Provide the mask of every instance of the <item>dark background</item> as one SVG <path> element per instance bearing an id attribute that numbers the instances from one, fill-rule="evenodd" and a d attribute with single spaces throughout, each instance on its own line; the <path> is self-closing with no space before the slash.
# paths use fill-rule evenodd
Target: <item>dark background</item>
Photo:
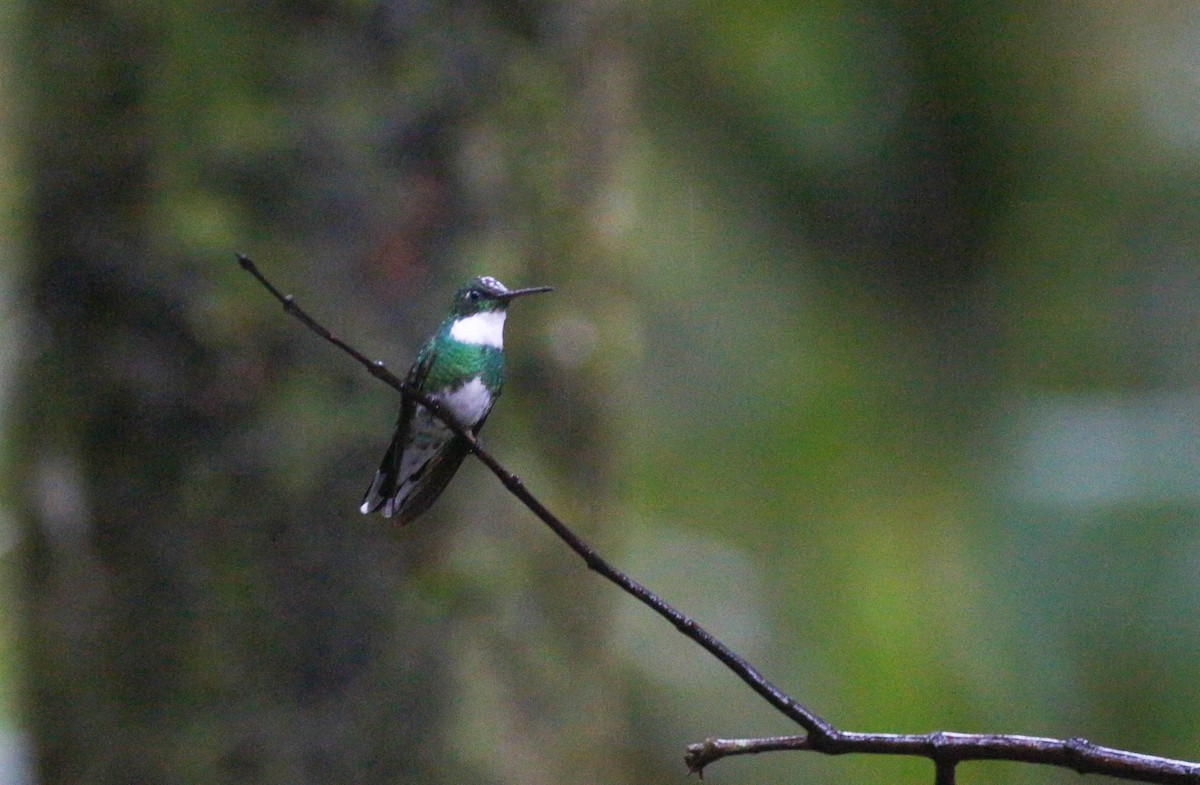
<path id="1" fill-rule="evenodd" d="M 614 561 L 721 636 L 792 694 L 846 729 L 909 732 L 937 729 L 1073 736 L 1161 755 L 1198 759 L 1200 658 L 1200 265 L 1200 11 L 1192 2 L 1066 2 L 440 2 L 57 2 L 0 2 L 0 386 L 4 405 L 3 561 L 9 577 L 0 610 L 0 691 L 14 752 L 5 777 L 48 783 L 683 783 L 683 745 L 709 736 L 772 735 L 796 730 L 666 624 L 593 576 L 472 460 L 428 516 L 402 530 L 355 510 L 391 432 L 398 397 L 287 317 L 233 262 L 241 250 L 338 333 L 402 373 L 463 278 L 486 272 L 513 286 L 553 284 L 556 293 L 515 305 L 508 327 L 509 384 L 483 439 L 545 502 Z M 718 763 L 710 782 L 930 782 L 928 762 L 781 754 Z M 963 783 L 1067 783 L 1078 775 L 1011 764 L 971 764 L 959 773 Z"/>

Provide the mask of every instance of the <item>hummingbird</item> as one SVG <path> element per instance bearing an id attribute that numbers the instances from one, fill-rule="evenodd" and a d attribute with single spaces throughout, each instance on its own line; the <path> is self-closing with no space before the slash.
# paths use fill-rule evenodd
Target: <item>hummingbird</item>
<path id="1" fill-rule="evenodd" d="M 550 287 L 509 289 L 493 277 L 477 277 L 456 290 L 449 313 L 435 334 L 423 345 L 406 377 L 406 384 L 440 403 L 446 411 L 474 435 L 479 432 L 502 389 L 504 377 L 503 329 L 510 301 L 526 295 L 551 291 Z M 405 396 L 400 409 L 394 437 L 359 508 L 364 515 L 378 511 L 385 517 L 397 517 L 398 525 L 408 524 L 429 508 L 445 488 L 469 452 L 467 445 L 426 408 Z"/>

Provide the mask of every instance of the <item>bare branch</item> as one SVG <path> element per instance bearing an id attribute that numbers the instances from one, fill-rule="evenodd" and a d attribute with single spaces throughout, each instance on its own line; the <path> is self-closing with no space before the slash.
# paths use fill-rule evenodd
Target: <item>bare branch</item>
<path id="1" fill-rule="evenodd" d="M 505 487 L 544 523 L 593 570 L 615 584 L 666 619 L 682 633 L 710 652 L 767 701 L 811 734 L 824 735 L 833 729 L 830 724 L 770 683 L 752 666 L 692 619 L 686 616 L 605 560 L 527 490 L 520 478 L 506 469 L 478 443 L 475 437 L 432 400 L 406 385 L 379 361 L 373 361 L 334 335 L 299 306 L 291 295 L 285 295 L 270 282 L 246 255 L 237 254 L 239 264 L 260 282 L 284 307 L 285 311 L 296 318 L 312 331 L 359 362 L 375 377 L 429 409 L 469 446 L 472 453 L 489 468 Z"/>
<path id="2" fill-rule="evenodd" d="M 677 630 L 712 654 L 766 701 L 807 731 L 807 735 L 733 740 L 711 738 L 689 746 L 685 760 L 690 770 L 702 776 L 704 767 L 724 757 L 782 750 L 810 750 L 831 755 L 858 753 L 926 757 L 936 765 L 935 785 L 954 785 L 957 763 L 974 760 L 1002 760 L 1049 765 L 1143 782 L 1200 785 L 1200 764 L 1158 757 L 1098 746 L 1078 737 L 1065 740 L 1017 735 L 996 735 L 937 732 L 921 735 L 877 734 L 842 731 L 767 681 L 753 666 L 695 622 L 617 568 L 612 566 L 528 491 L 521 479 L 503 467 L 469 432 L 432 399 L 411 388 L 379 362 L 371 360 L 335 335 L 305 312 L 290 295 L 283 295 L 245 255 L 237 254 L 238 262 L 293 316 L 313 332 L 356 360 L 373 376 L 428 409 L 451 429 L 507 488 L 593 570 L 670 622 Z"/>
<path id="3" fill-rule="evenodd" d="M 806 735 L 740 739 L 711 738 L 688 746 L 685 761 L 692 772 L 699 773 L 709 764 L 726 757 L 784 750 L 813 750 L 832 755 L 860 753 L 925 757 L 937 765 L 937 784 L 953 785 L 956 764 L 976 760 L 1000 760 L 1048 765 L 1070 769 L 1082 774 L 1096 774 L 1149 783 L 1200 784 L 1200 764 L 1131 752 L 1095 745 L 1082 738 L 1060 739 L 1004 734 L 976 734 L 940 732 L 918 735 L 862 733 L 834 730 L 830 737 L 817 746 Z"/>
<path id="4" fill-rule="evenodd" d="M 689 745 L 685 757 L 685 762 L 690 772 L 703 776 L 703 770 L 707 765 L 723 758 L 739 755 L 788 750 L 811 750 L 807 735 L 741 739 L 708 738 L 702 742 Z"/>

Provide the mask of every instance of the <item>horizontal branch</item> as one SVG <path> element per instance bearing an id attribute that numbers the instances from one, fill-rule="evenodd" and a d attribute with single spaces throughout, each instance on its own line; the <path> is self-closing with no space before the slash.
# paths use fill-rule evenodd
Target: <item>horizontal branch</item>
<path id="1" fill-rule="evenodd" d="M 1149 783 L 1162 783 L 1174 785 L 1200 783 L 1200 764 L 1125 751 L 1093 744 L 1082 738 L 1060 739 L 1018 735 L 935 732 L 923 735 L 881 734 L 835 731 L 817 747 L 806 735 L 743 739 L 709 739 L 687 747 L 686 763 L 692 772 L 702 774 L 704 767 L 724 757 L 784 750 L 815 750 L 832 755 L 861 753 L 922 757 L 951 766 L 965 761 L 1000 760 L 1048 765 L 1071 769 L 1081 774 L 1097 774 Z"/>

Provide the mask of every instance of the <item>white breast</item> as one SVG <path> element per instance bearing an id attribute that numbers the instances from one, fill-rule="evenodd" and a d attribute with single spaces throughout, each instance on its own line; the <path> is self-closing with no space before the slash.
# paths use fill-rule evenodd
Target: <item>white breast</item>
<path id="1" fill-rule="evenodd" d="M 396 495 L 400 501 L 391 509 L 394 514 L 416 483 L 413 476 L 425 463 L 442 449 L 451 435 L 448 428 L 423 407 L 417 407 L 412 421 L 409 426 L 407 442 L 402 455 L 398 477 L 402 480 Z M 480 377 L 476 377 L 452 391 L 443 391 L 434 395 L 462 425 L 470 428 L 487 415 L 493 402 L 493 398 Z"/>
<path id="2" fill-rule="evenodd" d="M 481 312 L 456 320 L 451 327 L 450 332 L 451 338 L 462 343 L 491 346 L 499 349 L 503 347 L 503 329 L 507 311 L 502 310 Z"/>
<path id="3" fill-rule="evenodd" d="M 460 387 L 439 397 L 450 410 L 459 422 L 469 427 L 485 416 L 488 412 L 493 402 L 493 397 L 480 377 L 475 377 Z"/>

